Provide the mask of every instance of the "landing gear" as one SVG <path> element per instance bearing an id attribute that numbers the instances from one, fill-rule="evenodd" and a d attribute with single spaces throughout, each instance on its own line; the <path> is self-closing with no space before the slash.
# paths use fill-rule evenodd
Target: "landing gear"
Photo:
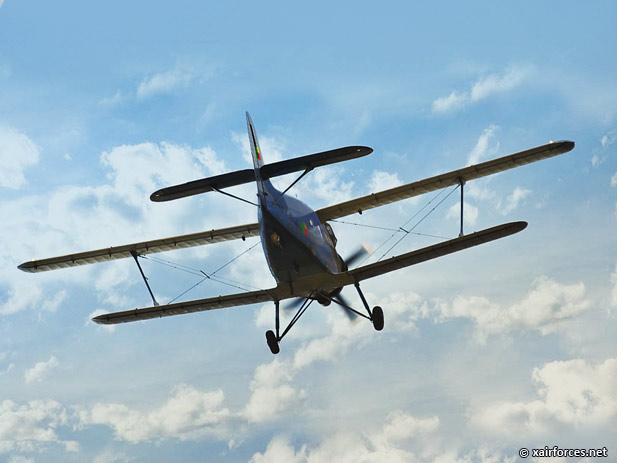
<path id="1" fill-rule="evenodd" d="M 351 307 L 338 296 L 340 289 L 329 294 L 317 293 L 313 293 L 306 297 L 289 323 L 282 333 L 280 331 L 279 308 L 279 301 L 275 301 L 275 331 L 269 330 L 265 333 L 267 344 L 273 354 L 278 354 L 280 351 L 280 342 L 304 313 L 312 302 L 316 300 L 324 305 L 328 305 L 333 302 L 347 310 L 351 314 L 355 316 L 360 316 L 371 321 L 376 331 L 381 331 L 384 327 L 384 314 L 381 306 L 375 306 L 371 311 L 358 283 L 354 284 L 366 310 L 367 314 L 357 311 Z"/>
<path id="2" fill-rule="evenodd" d="M 380 331 L 383 329 L 384 325 L 384 316 L 382 308 L 379 306 L 377 306 L 373 308 L 372 313 L 372 322 L 375 329 L 375 330 Z"/>
<path id="3" fill-rule="evenodd" d="M 277 354 L 280 352 L 280 348 L 279 343 L 275 334 L 272 330 L 268 330 L 265 334 L 268 346 L 273 354 Z"/>

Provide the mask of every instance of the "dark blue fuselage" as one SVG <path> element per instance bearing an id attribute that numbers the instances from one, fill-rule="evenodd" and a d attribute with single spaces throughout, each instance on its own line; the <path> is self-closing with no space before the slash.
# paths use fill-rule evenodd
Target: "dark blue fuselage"
<path id="1" fill-rule="evenodd" d="M 309 207 L 297 199 L 284 195 L 275 188 L 268 179 L 263 179 L 261 172 L 264 161 L 251 118 L 247 111 L 247 126 L 259 200 L 259 208 L 258 212 L 262 245 L 269 268 L 277 282 L 289 282 L 300 277 L 327 272 L 340 273 L 346 266 L 335 250 L 336 239 L 329 225 L 321 223 L 316 213 Z"/>
<path id="2" fill-rule="evenodd" d="M 297 278 L 323 272 L 338 273 L 342 270 L 342 263 L 335 249 L 335 238 L 331 230 L 321 223 L 316 213 L 304 203 L 292 197 L 283 195 L 267 180 L 262 182 L 264 195 L 260 195 L 259 220 L 262 245 L 271 273 L 278 282 L 287 282 Z"/>

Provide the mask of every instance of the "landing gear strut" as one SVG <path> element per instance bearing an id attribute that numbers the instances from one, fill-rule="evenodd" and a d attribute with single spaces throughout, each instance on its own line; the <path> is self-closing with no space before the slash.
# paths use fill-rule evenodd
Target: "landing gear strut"
<path id="1" fill-rule="evenodd" d="M 354 285 L 368 314 L 367 315 L 355 310 L 336 298 L 323 294 L 312 294 L 304 300 L 302 304 L 284 331 L 280 334 L 280 305 L 279 301 L 275 301 L 275 331 L 269 330 L 265 333 L 267 344 L 272 353 L 276 355 L 280 352 L 280 342 L 283 338 L 304 313 L 313 301 L 317 299 L 324 305 L 329 305 L 330 302 L 334 302 L 350 312 L 357 315 L 365 318 L 371 321 L 375 330 L 380 332 L 384 327 L 384 314 L 381 306 L 376 306 L 371 310 L 360 288 L 359 283 L 355 283 Z M 327 300 L 328 304 L 323 304 L 321 299 Z"/>
<path id="2" fill-rule="evenodd" d="M 362 301 L 365 308 L 369 315 L 368 319 L 369 318 L 372 322 L 375 330 L 380 331 L 384 328 L 384 316 L 382 308 L 379 306 L 375 306 L 372 311 L 371 311 L 367 302 L 360 288 L 359 283 L 355 283 L 355 287 Z"/>

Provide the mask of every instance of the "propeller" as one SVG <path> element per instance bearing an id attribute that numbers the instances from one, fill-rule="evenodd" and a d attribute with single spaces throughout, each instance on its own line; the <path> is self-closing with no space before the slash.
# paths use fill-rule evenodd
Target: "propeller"
<path id="1" fill-rule="evenodd" d="M 346 272 L 348 268 L 364 256 L 373 252 L 369 245 L 364 243 L 360 247 L 347 258 L 343 260 L 343 268 Z M 299 308 L 306 299 L 302 297 L 294 299 L 283 307 L 284 312 L 291 312 Z M 345 306 L 351 307 L 350 303 L 341 294 L 341 288 L 336 292 L 334 296 L 330 296 L 332 299 Z M 341 306 L 340 307 L 351 321 L 355 321 L 358 316 L 357 314 Z"/>
<path id="2" fill-rule="evenodd" d="M 345 267 L 346 269 L 353 265 L 353 263 L 360 259 L 362 257 L 373 252 L 369 245 L 364 242 L 361 247 L 360 247 L 346 259 L 344 261 Z"/>
<path id="3" fill-rule="evenodd" d="M 339 306 L 343 310 L 345 314 L 349 319 L 350 321 L 354 322 L 359 317 L 356 313 Z M 345 298 L 339 293 L 338 295 L 333 298 L 335 300 L 344 305 L 348 307 L 352 307 L 351 306 Z"/>

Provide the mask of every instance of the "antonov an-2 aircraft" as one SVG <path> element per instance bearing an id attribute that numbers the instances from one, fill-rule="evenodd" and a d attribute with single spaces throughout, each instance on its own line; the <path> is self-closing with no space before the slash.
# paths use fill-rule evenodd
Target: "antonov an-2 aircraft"
<path id="1" fill-rule="evenodd" d="M 151 201 L 167 201 L 212 191 L 234 196 L 222 190 L 228 187 L 252 182 L 256 183 L 258 195 L 258 222 L 232 227 L 32 261 L 21 264 L 18 268 L 27 272 L 38 272 L 131 257 L 135 260 L 152 298 L 154 306 L 96 316 L 93 320 L 101 324 L 114 324 L 272 301 L 275 307 L 275 328 L 266 332 L 267 344 L 274 355 L 280 351 L 279 343 L 314 300 L 325 306 L 335 302 L 351 314 L 367 318 L 379 332 L 384 327 L 384 315 L 381 307 L 370 308 L 360 288 L 361 281 L 517 233 L 527 226 L 527 222 L 511 222 L 465 235 L 462 228 L 463 188 L 465 182 L 565 153 L 573 149 L 574 141 L 552 142 L 548 144 L 334 205 L 314 211 L 304 203 L 285 194 L 301 178 L 316 167 L 353 159 L 370 154 L 374 150 L 363 146 L 351 146 L 268 164 L 264 163 L 252 120 L 247 112 L 246 119 L 254 168 L 232 172 L 161 189 L 151 195 Z M 337 240 L 328 221 L 454 185 L 461 185 L 461 230 L 460 237 L 353 269 L 348 269 L 357 254 L 346 261 L 336 251 Z M 137 258 L 152 253 L 239 239 L 259 235 L 267 263 L 277 283 L 273 288 L 163 305 L 158 305 Z M 303 302 L 285 329 L 280 331 L 279 302 L 291 298 L 301 298 Z M 342 287 L 354 285 L 367 313 L 354 310 L 340 295 Z M 279 192 L 268 179 L 293 172 L 303 172 L 285 191 Z"/>

